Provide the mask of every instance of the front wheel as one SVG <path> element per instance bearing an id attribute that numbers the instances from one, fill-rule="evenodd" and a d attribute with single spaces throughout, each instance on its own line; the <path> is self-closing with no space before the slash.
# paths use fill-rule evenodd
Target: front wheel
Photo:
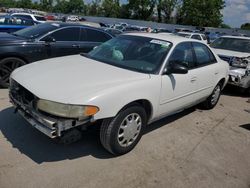
<path id="1" fill-rule="evenodd" d="M 133 149 L 137 144 L 141 138 L 142 137 L 143 129 L 145 126 L 147 122 L 147 117 L 144 108 L 138 105 L 136 105 L 127 108 L 118 113 L 115 117 L 111 119 L 107 119 L 103 120 L 103 122 L 101 126 L 100 134 L 100 138 L 101 142 L 105 149 L 106 149 L 111 153 L 117 155 L 121 155 L 127 153 Z"/>
<path id="2" fill-rule="evenodd" d="M 5 87 L 5 88 L 9 86 L 9 79 L 11 72 L 17 68 L 26 64 L 22 59 L 14 57 L 7 57 L 9 58 L 5 58 L 0 61 L 0 86 Z"/>
<path id="3" fill-rule="evenodd" d="M 221 84 L 218 84 L 214 89 L 211 95 L 207 98 L 205 102 L 203 102 L 203 105 L 205 109 L 211 109 L 215 107 L 218 102 L 220 98 L 222 88 Z"/>

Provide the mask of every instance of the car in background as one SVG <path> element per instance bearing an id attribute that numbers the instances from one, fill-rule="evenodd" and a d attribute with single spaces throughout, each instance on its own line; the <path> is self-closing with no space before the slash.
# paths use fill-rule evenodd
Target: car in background
<path id="1" fill-rule="evenodd" d="M 79 17 L 77 16 L 71 15 L 67 17 L 67 21 L 71 21 L 74 22 L 79 21 Z"/>
<path id="2" fill-rule="evenodd" d="M 212 52 L 208 46 L 198 41 L 172 35 L 147 33 L 123 34 L 110 40 L 99 46 L 84 56 L 76 55 L 45 60 L 21 67 L 11 74 L 10 99 L 21 115 L 34 127 L 51 138 L 57 138 L 66 143 L 74 141 L 81 137 L 81 131 L 95 126 L 94 122 L 100 124 L 100 140 L 104 148 L 114 155 L 124 154 L 132 150 L 140 140 L 147 125 L 169 115 L 176 113 L 200 103 L 207 109 L 211 109 L 215 107 L 219 100 L 221 92 L 227 81 L 228 75 L 228 64 L 220 59 L 217 55 Z"/>
<path id="3" fill-rule="evenodd" d="M 30 19 L 27 19 L 16 16 L 12 16 L 6 15 L 8 16 L 0 16 L 0 32 L 5 32 L 9 33 L 17 31 L 24 28 L 32 26 L 38 24 L 38 22 L 36 22 Z"/>
<path id="4" fill-rule="evenodd" d="M 208 44 L 207 37 L 206 38 L 205 34 L 198 33 L 186 32 L 179 32 L 177 33 L 176 34 L 176 35 L 184 37 L 193 39 L 198 40 L 206 44 Z"/>
<path id="5" fill-rule="evenodd" d="M 55 21 L 56 19 L 54 15 L 46 15 L 45 18 L 46 20 Z"/>
<path id="6" fill-rule="evenodd" d="M 164 28 L 156 28 L 152 30 L 152 33 L 173 33 L 169 30 Z"/>
<path id="7" fill-rule="evenodd" d="M 115 36 L 119 35 L 123 33 L 123 31 L 117 29 L 111 28 L 104 28 L 104 31 L 108 32 Z"/>
<path id="8" fill-rule="evenodd" d="M 27 28 L 18 31 L 13 33 L 0 33 L 0 85 L 7 88 L 8 84 L 9 76 L 14 69 L 23 65 L 36 61 L 44 59 L 75 54 L 86 53 L 93 49 L 93 48 L 110 39 L 113 38 L 113 35 L 100 29 L 95 28 L 82 25 L 73 24 L 65 23 L 43 23 L 45 24 L 40 24 Z"/>
<path id="9" fill-rule="evenodd" d="M 26 13 L 12 13 L 11 16 L 15 16 L 21 18 L 33 20 L 35 22 L 41 23 L 45 23 L 46 22 L 46 18 L 44 16 L 32 14 Z"/>
<path id="10" fill-rule="evenodd" d="M 250 89 L 250 37 L 230 36 L 223 36 L 217 39 L 212 43 L 210 45 L 218 55 L 221 59 L 228 62 L 230 66 L 230 70 L 229 72 L 230 78 L 228 83 L 232 85 L 238 86 L 241 90 L 242 91 L 249 91 Z"/>

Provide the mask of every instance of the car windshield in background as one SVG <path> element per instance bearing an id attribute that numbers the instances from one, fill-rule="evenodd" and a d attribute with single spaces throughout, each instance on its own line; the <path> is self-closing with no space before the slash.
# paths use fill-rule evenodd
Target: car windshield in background
<path id="1" fill-rule="evenodd" d="M 40 16 L 35 16 L 36 20 L 41 21 L 46 21 L 46 19 L 44 17 Z"/>
<path id="2" fill-rule="evenodd" d="M 246 39 L 228 38 L 223 37 L 214 41 L 211 45 L 211 47 L 215 48 L 220 49 L 228 50 L 241 52 L 250 53 L 250 39 Z"/>
<path id="3" fill-rule="evenodd" d="M 190 38 L 191 34 L 179 33 L 175 34 L 182 37 Z"/>
<path id="4" fill-rule="evenodd" d="M 156 39 L 144 37 L 123 35 L 108 41 L 99 46 L 87 54 L 87 57 L 112 65 L 131 70 L 144 73 L 156 73 L 159 69 L 164 59 L 172 46 L 171 42 Z"/>
<path id="5" fill-rule="evenodd" d="M 44 24 L 40 24 L 30 27 L 23 29 L 13 33 L 15 35 L 30 39 L 33 39 L 39 37 L 43 35 L 60 27 L 60 25 L 58 24 L 50 24 L 46 23 Z"/>

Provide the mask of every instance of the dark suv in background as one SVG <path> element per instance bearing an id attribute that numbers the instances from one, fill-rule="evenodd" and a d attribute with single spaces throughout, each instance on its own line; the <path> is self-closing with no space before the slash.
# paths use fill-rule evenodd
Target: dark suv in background
<path id="1" fill-rule="evenodd" d="M 113 37 L 113 35 L 100 29 L 87 26 L 81 25 L 62 23 L 43 23 L 45 24 L 40 24 L 27 28 L 18 31 L 13 33 L 0 33 L 0 86 L 4 87 L 8 87 L 9 77 L 12 71 L 16 68 L 29 63 L 40 60 L 50 58 L 89 52 L 90 50 Z"/>

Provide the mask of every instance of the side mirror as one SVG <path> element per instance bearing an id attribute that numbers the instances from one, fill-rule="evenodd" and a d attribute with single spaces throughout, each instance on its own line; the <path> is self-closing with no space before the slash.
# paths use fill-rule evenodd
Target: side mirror
<path id="1" fill-rule="evenodd" d="M 47 43 L 56 42 L 55 38 L 51 37 L 52 36 L 48 36 L 44 38 L 43 41 Z"/>
<path id="2" fill-rule="evenodd" d="M 174 63 L 169 66 L 167 72 L 166 70 L 166 74 L 187 74 L 188 72 L 188 67 L 184 65 L 178 63 Z"/>

